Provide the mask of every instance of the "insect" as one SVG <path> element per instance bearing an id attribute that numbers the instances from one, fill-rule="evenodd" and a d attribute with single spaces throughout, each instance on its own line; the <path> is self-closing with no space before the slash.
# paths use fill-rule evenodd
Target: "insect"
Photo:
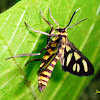
<path id="1" fill-rule="evenodd" d="M 47 46 L 39 53 L 33 54 L 25 54 L 17 55 L 7 58 L 8 59 L 15 57 L 30 56 L 34 56 L 41 55 L 41 54 L 45 49 L 46 51 L 46 52 L 42 59 L 36 59 L 30 60 L 30 61 L 26 63 L 26 66 L 29 62 L 36 61 L 41 61 L 40 70 L 39 68 L 38 75 L 38 87 L 40 92 L 42 92 L 46 86 L 50 78 L 55 65 L 59 59 L 61 61 L 61 65 L 63 70 L 71 73 L 78 76 L 85 76 L 92 75 L 94 73 L 94 69 L 92 65 L 88 59 L 72 44 L 68 39 L 67 29 L 71 28 L 76 25 L 85 20 L 86 20 L 86 18 L 73 25 L 69 27 L 70 24 L 75 14 L 80 8 L 79 7 L 73 14 L 67 26 L 61 29 L 57 21 L 52 17 L 50 9 L 49 10 L 50 15 L 55 24 L 57 24 L 57 28 L 53 29 L 53 28 L 52 24 L 47 21 L 43 16 L 41 11 L 40 10 L 42 18 L 44 19 L 47 24 L 51 26 L 51 30 L 50 33 L 42 32 L 43 31 L 38 31 L 30 27 L 25 23 L 26 26 L 30 29 L 34 31 L 34 32 L 41 33 L 48 36 L 47 42 Z"/>

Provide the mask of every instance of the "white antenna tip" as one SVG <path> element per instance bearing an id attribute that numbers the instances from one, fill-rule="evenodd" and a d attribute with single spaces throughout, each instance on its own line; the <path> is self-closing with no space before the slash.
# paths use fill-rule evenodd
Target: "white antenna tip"
<path id="1" fill-rule="evenodd" d="M 82 8 L 78 8 L 76 11 L 76 12 L 81 9 Z"/>

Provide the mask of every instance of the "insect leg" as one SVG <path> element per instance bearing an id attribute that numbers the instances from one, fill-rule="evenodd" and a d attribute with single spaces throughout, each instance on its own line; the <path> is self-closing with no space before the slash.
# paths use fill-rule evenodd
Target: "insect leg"
<path id="1" fill-rule="evenodd" d="M 37 33 L 39 33 L 50 36 L 51 35 L 45 32 L 39 31 L 38 31 L 32 28 L 25 23 L 27 22 L 24 22 L 27 27 Z"/>
<path id="2" fill-rule="evenodd" d="M 48 37 L 47 40 L 47 45 L 50 40 L 50 37 Z"/>
<path id="3" fill-rule="evenodd" d="M 53 17 L 51 14 L 51 11 L 49 7 L 49 10 L 50 16 L 56 25 L 57 25 L 59 26 L 55 29 L 58 29 L 60 27 L 58 23 Z"/>
<path id="4" fill-rule="evenodd" d="M 22 54 L 13 56 L 5 59 L 6 60 L 13 58 L 18 57 L 31 56 L 35 56 L 42 55 L 40 54 L 45 50 L 49 48 L 46 47 L 39 52 L 41 53 L 32 54 Z"/>
<path id="5" fill-rule="evenodd" d="M 38 61 L 43 61 L 45 59 L 33 59 L 29 61 L 24 65 L 26 66 L 29 62 Z"/>
<path id="6" fill-rule="evenodd" d="M 43 59 L 34 59 L 29 61 L 24 65 L 26 66 L 29 62 L 36 61 L 46 61 Z M 40 51 L 40 54 L 45 50 L 49 48 L 50 47 L 46 47 Z"/>
<path id="7" fill-rule="evenodd" d="M 13 56 L 5 59 L 6 60 L 13 58 L 18 57 L 31 56 L 37 56 L 41 54 L 42 53 L 37 53 L 35 54 L 22 54 Z"/>
<path id="8" fill-rule="evenodd" d="M 50 48 L 52 47 L 47 45 L 45 48 L 40 51 L 40 55 L 44 50 L 46 50 Z"/>
<path id="9" fill-rule="evenodd" d="M 46 20 L 43 16 L 41 9 L 40 11 L 41 15 L 43 19 L 44 19 L 47 24 L 51 26 L 50 35 L 53 29 L 53 25 Z"/>
<path id="10" fill-rule="evenodd" d="M 47 45 L 49 41 L 53 39 L 50 38 L 54 37 L 57 37 L 61 35 L 55 34 L 50 34 L 52 35 L 48 37 L 47 40 Z M 56 30 L 52 31 L 53 32 Z"/>

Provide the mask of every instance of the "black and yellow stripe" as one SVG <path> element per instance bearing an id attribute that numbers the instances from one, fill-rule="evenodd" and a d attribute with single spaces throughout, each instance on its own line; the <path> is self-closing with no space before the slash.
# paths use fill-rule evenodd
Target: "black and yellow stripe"
<path id="1" fill-rule="evenodd" d="M 49 48 L 45 50 L 47 51 L 43 57 L 43 59 L 46 61 L 44 62 L 43 60 L 40 66 L 41 67 L 45 66 L 49 61 L 51 59 L 54 57 L 53 54 L 56 53 L 58 48 L 57 48 L 59 44 L 60 39 L 58 38 L 56 38 L 49 43 L 51 44 L 48 44 L 47 48 Z"/>
<path id="2" fill-rule="evenodd" d="M 48 55 L 44 55 L 43 58 L 44 60 L 45 58 L 45 62 L 41 62 L 43 63 L 39 66 L 42 67 L 41 69 L 40 69 L 41 73 L 40 71 L 39 73 L 38 80 L 38 87 L 41 92 L 42 92 L 43 88 L 44 89 L 48 82 L 50 77 L 51 77 L 52 72 L 54 68 L 54 67 L 61 56 L 62 53 L 64 48 L 66 47 L 63 45 L 59 46 L 59 50 L 57 51 L 55 56 L 54 57 L 52 61 L 51 60 L 49 65 L 48 63 L 48 66 L 45 66 L 47 67 L 43 70 L 41 71 L 41 70 L 43 68 L 44 68 L 43 64 L 44 66 L 47 60 L 48 62 L 49 63 L 48 59 L 49 58 L 52 59 L 49 57 L 52 55 L 54 50 L 52 50 L 52 46 L 55 47 L 57 46 L 58 43 L 56 42 L 54 42 L 54 44 L 51 44 L 51 48 L 48 49 L 46 53 L 47 54 L 50 54 L 48 56 L 49 56 L 47 59 L 47 56 Z M 64 43 L 65 41 L 64 36 L 60 41 L 62 41 L 62 43 L 66 44 Z M 58 39 L 59 39 L 61 38 L 56 38 L 55 41 Z M 54 45 L 55 43 L 56 45 Z"/>
<path id="3" fill-rule="evenodd" d="M 50 77 L 51 77 L 51 75 L 55 65 L 57 64 L 55 63 L 59 60 L 55 58 L 54 58 L 53 62 L 52 60 L 49 66 L 47 66 L 47 68 L 39 74 L 38 79 L 38 87 L 40 91 L 41 93 L 43 89 L 44 89 L 48 82 Z"/>
<path id="4" fill-rule="evenodd" d="M 43 89 L 44 89 L 48 82 L 50 77 L 51 77 L 51 75 L 55 65 L 56 65 L 57 62 L 60 57 L 61 54 L 56 55 L 55 57 L 51 62 L 46 68 L 46 69 L 39 74 L 38 81 L 38 87 L 40 91 L 41 93 Z"/>

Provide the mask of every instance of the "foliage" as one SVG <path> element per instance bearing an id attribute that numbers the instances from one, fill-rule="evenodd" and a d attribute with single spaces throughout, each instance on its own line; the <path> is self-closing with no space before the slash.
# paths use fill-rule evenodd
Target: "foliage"
<path id="1" fill-rule="evenodd" d="M 27 0 L 23 0 L 21 1 L 20 1 L 15 5 L 11 8 L 0 15 L 0 69 L 0 98 L 3 99 L 8 99 L 13 100 L 20 99 L 29 100 L 34 99 L 47 100 L 62 100 L 60 99 L 67 100 L 74 100 L 79 98 L 82 93 L 96 74 L 100 68 L 100 57 L 99 59 L 100 53 L 99 54 L 100 48 L 100 30 L 98 26 L 100 26 L 100 7 L 99 3 L 94 1 L 95 0 L 89 0 L 84 2 L 84 0 L 80 0 L 80 2 L 77 0 Z M 77 22 L 84 18 L 88 18 L 87 20 L 68 30 L 69 36 L 69 40 L 74 43 L 74 44 L 79 50 L 83 52 L 92 63 L 94 67 L 95 71 L 94 75 L 93 76 L 83 77 L 79 77 L 71 74 L 67 72 L 62 71 L 60 62 L 58 60 L 57 65 L 56 65 L 51 78 L 43 92 L 41 94 L 38 90 L 38 84 L 37 80 L 38 80 L 37 72 L 39 69 L 40 62 L 33 62 L 25 66 L 25 64 L 29 59 L 38 58 L 40 56 L 36 57 L 29 57 L 15 58 L 8 60 L 4 60 L 8 57 L 15 55 L 27 53 L 33 53 L 31 52 L 37 53 L 39 52 L 46 46 L 47 36 L 31 31 L 26 27 L 25 28 L 24 22 L 25 22 L 34 29 L 43 31 L 48 32 L 50 31 L 50 26 L 48 26 L 42 18 L 40 14 L 40 10 L 42 10 L 44 17 L 56 27 L 54 23 L 50 18 L 48 10 L 50 8 L 51 8 L 51 12 L 53 17 L 57 20 L 61 27 L 62 27 L 66 26 L 69 21 L 71 17 L 71 16 L 76 9 L 81 8 L 76 14 L 71 24 L 72 25 Z M 96 93 L 95 92 L 94 90 L 92 94 Z M 43 55 L 43 53 L 40 57 L 41 58 Z"/>

